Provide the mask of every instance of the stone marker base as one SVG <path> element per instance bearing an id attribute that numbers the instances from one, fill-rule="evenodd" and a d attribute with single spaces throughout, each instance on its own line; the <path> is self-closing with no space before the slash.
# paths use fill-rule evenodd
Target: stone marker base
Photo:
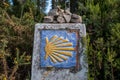
<path id="1" fill-rule="evenodd" d="M 85 53 L 85 46 L 82 42 L 83 39 L 86 35 L 86 29 L 84 24 L 78 23 L 69 23 L 67 24 L 36 24 L 35 26 L 34 43 L 33 53 L 32 60 L 32 69 L 31 74 L 32 72 L 31 80 L 87 80 L 88 65 L 86 61 L 87 61 L 87 59 Z M 61 54 L 56 53 L 56 55 L 54 55 L 54 52 L 55 50 L 60 52 L 62 53 Z M 59 40 L 62 41 L 66 41 L 60 44 Z M 52 46 L 56 45 L 55 48 Z M 64 50 L 64 53 L 61 52 L 63 52 Z M 50 46 L 49 44 L 50 42 Z M 60 46 L 61 45 L 63 46 Z"/>

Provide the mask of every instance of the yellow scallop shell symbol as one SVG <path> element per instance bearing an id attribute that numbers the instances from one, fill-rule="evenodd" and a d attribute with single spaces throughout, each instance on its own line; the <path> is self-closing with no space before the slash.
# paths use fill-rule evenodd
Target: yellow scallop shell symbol
<path id="1" fill-rule="evenodd" d="M 49 56 L 51 60 L 51 61 L 55 63 L 58 62 L 62 62 L 68 59 L 68 57 L 71 57 L 72 55 L 72 51 L 74 51 L 74 48 L 72 47 L 72 43 L 67 40 L 62 38 L 55 35 L 56 36 L 53 36 L 49 41 L 47 36 L 46 38 L 46 42 L 45 49 L 46 54 L 45 57 L 45 61 Z"/>

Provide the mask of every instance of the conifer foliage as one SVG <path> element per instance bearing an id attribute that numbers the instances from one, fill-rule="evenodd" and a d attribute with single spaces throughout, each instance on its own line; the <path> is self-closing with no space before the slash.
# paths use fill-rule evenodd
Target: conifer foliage
<path id="1" fill-rule="evenodd" d="M 87 52 L 89 67 L 89 71 L 88 76 L 89 76 L 88 80 L 119 80 L 120 78 L 119 71 L 120 73 L 120 63 L 117 62 L 120 62 L 120 54 L 119 56 L 120 50 L 120 45 L 119 47 L 120 40 L 118 35 L 120 35 L 120 28 L 119 30 L 120 24 L 120 11 L 119 7 L 120 5 L 120 1 L 118 0 L 79 0 L 78 12 L 76 12 L 80 15 L 82 15 L 84 20 L 83 20 L 86 25 L 87 29 L 87 32 L 89 37 L 87 45 Z"/>

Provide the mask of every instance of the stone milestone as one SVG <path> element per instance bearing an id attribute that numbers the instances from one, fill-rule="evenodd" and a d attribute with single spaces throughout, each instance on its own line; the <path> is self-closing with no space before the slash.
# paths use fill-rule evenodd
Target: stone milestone
<path id="1" fill-rule="evenodd" d="M 32 72 L 31 80 L 87 80 L 87 76 L 88 68 L 87 59 L 85 53 L 85 45 L 83 39 L 86 35 L 86 29 L 84 24 L 78 23 L 72 23 L 60 24 L 40 23 L 35 25 L 34 43 L 32 61 L 32 69 L 31 74 Z M 77 16 L 73 17 L 76 18 L 76 17 Z"/>

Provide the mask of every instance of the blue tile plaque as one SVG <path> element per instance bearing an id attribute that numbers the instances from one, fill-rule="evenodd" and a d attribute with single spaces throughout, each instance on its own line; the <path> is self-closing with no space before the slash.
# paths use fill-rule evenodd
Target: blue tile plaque
<path id="1" fill-rule="evenodd" d="M 40 51 L 40 66 L 43 67 L 55 67 L 64 68 L 68 68 L 76 66 L 76 55 L 77 53 L 75 49 L 77 45 L 77 37 L 75 32 L 71 32 L 71 33 L 66 30 L 43 30 L 40 32 L 41 38 L 41 42 L 40 46 L 41 44 Z"/>

